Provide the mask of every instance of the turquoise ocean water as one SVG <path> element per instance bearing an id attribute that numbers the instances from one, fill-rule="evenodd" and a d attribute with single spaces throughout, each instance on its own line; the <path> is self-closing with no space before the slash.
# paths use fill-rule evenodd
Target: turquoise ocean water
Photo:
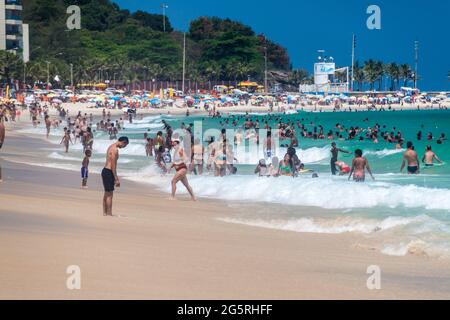
<path id="1" fill-rule="evenodd" d="M 335 141 L 341 149 L 352 151 L 360 147 L 371 164 L 376 180 L 360 184 L 347 181 L 347 177 L 332 177 L 330 173 L 330 140 L 313 140 L 300 137 L 300 130 L 296 129 L 300 145 L 296 152 L 305 165 L 319 174 L 319 179 L 312 179 L 310 174 L 295 178 L 259 178 L 252 174 L 257 161 L 263 157 L 262 151 L 250 154 L 238 165 L 238 175 L 219 178 L 210 175 L 189 177 L 197 196 L 225 200 L 240 213 L 223 217 L 224 221 L 297 232 L 332 233 L 355 233 L 361 235 L 362 242 L 374 247 L 386 254 L 401 255 L 416 253 L 439 257 L 450 257 L 450 140 L 438 145 L 437 138 L 443 133 L 450 137 L 450 111 L 427 111 L 364 112 L 342 113 L 301 113 L 286 115 L 273 115 L 269 125 L 274 126 L 279 121 L 296 123 L 300 120 L 311 132 L 315 126 L 323 125 L 325 135 L 339 123 L 347 128 L 352 126 L 366 128 L 380 124 L 385 132 L 400 131 L 406 141 L 412 141 L 421 159 L 427 145 L 431 145 L 438 156 L 444 161 L 444 165 L 423 169 L 419 176 L 409 176 L 399 172 L 404 150 L 395 150 L 395 144 L 384 142 L 380 136 L 377 144 L 369 140 Z M 164 115 L 144 117 L 126 125 L 122 135 L 127 135 L 131 140 L 130 146 L 121 152 L 120 174 L 132 180 L 153 185 L 165 192 L 169 192 L 170 177 L 161 175 L 155 168 L 151 159 L 146 158 L 143 135 L 147 131 L 152 137 L 161 129 L 163 119 L 175 129 L 182 125 L 201 121 L 203 133 L 210 129 L 234 129 L 242 127 L 246 117 L 242 113 L 215 119 L 198 116 L 185 117 Z M 64 154 L 59 144 L 61 132 L 55 129 L 51 137 L 54 147 L 43 151 L 45 160 L 39 164 L 79 171 L 82 156 L 81 145 L 75 145 L 69 154 Z M 103 165 L 106 149 L 111 142 L 105 134 L 96 132 L 91 171 L 99 172 Z M 248 116 L 253 120 L 259 119 L 261 129 L 268 116 L 252 114 Z M 44 133 L 43 128 L 30 128 L 23 131 L 35 135 Z M 350 164 L 353 155 L 340 154 L 340 159 Z M 422 130 L 422 141 L 417 141 L 416 133 Z M 428 142 L 427 135 L 430 131 L 435 139 Z M 239 122 L 235 128 L 231 123 L 233 119 Z M 283 156 L 285 150 L 281 149 L 278 156 Z"/>

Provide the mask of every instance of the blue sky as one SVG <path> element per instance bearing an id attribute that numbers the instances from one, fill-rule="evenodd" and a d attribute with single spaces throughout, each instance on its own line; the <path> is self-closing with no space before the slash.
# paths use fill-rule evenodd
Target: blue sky
<path id="1" fill-rule="evenodd" d="M 351 45 L 353 32 L 357 37 L 356 58 L 361 61 L 371 58 L 383 61 L 414 64 L 414 40 L 420 40 L 420 56 L 419 73 L 422 79 L 418 86 L 423 90 L 450 90 L 447 74 L 450 69 L 450 24 L 448 20 L 450 9 L 450 0 L 386 0 L 382 1 L 350 0 L 339 1 L 335 0 L 258 0 L 165 0 L 168 5 L 167 14 L 175 29 L 187 31 L 191 20 L 201 16 L 216 16 L 238 20 L 250 26 L 258 33 L 262 33 L 287 49 L 295 68 L 303 68 L 312 72 L 318 49 L 325 49 L 328 56 L 333 56 L 339 66 L 351 65 Z M 161 13 L 160 5 L 164 0 L 114 0 L 120 7 L 135 11 L 139 9 L 153 13 Z M 369 5 L 378 5 L 381 9 L 381 30 L 370 30 L 365 26 L 369 16 L 366 12 Z"/>

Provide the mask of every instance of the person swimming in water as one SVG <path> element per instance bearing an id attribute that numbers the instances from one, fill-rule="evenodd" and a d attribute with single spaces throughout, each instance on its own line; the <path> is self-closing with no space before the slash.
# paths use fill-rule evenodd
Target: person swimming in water
<path id="1" fill-rule="evenodd" d="M 430 167 L 434 166 L 434 161 L 435 159 L 438 163 L 442 164 L 442 162 L 436 154 L 432 151 L 432 148 L 429 144 L 426 148 L 426 151 L 422 159 L 422 161 L 425 165 L 426 167 Z"/>
<path id="2" fill-rule="evenodd" d="M 291 165 L 291 158 L 289 154 L 287 152 L 283 160 L 280 161 L 278 168 L 278 175 L 281 176 L 293 176 L 293 173 Z"/>
<path id="3" fill-rule="evenodd" d="M 413 143 L 408 141 L 407 146 L 407 150 L 404 154 L 401 169 L 400 167 L 400 172 L 403 172 L 404 167 L 408 164 L 407 169 L 408 175 L 415 174 L 419 174 L 420 170 L 420 164 L 417 153 L 414 149 Z"/>
<path id="4" fill-rule="evenodd" d="M 339 170 L 339 175 L 342 176 L 349 174 L 351 170 L 350 166 L 348 166 L 345 162 L 339 161 L 338 160 L 335 164 L 336 166 Z"/>
<path id="5" fill-rule="evenodd" d="M 258 164 L 254 171 L 254 173 L 259 175 L 259 177 L 266 177 L 270 176 L 270 172 L 265 160 L 266 159 L 261 159 Z"/>
<path id="6" fill-rule="evenodd" d="M 352 167 L 349 176 L 348 180 L 350 180 L 353 175 L 353 180 L 356 182 L 364 182 L 365 180 L 365 172 L 366 168 L 373 180 L 375 180 L 374 176 L 373 175 L 367 159 L 362 156 L 363 154 L 362 150 L 358 149 L 355 152 L 355 157 L 352 162 Z"/>

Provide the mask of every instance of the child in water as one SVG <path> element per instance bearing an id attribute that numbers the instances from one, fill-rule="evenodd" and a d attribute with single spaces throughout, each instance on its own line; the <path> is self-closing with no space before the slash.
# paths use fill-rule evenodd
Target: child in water
<path id="1" fill-rule="evenodd" d="M 64 144 L 65 149 L 65 153 L 68 153 L 69 147 L 69 143 L 71 143 L 73 144 L 72 140 L 70 136 L 70 132 L 71 131 L 67 130 L 64 135 L 62 139 L 60 144 Z"/>
<path id="2" fill-rule="evenodd" d="M 85 151 L 85 156 L 82 162 L 81 174 L 82 182 L 82 189 L 87 189 L 88 172 L 89 162 L 89 158 L 91 157 L 92 153 L 93 152 L 89 149 Z"/>

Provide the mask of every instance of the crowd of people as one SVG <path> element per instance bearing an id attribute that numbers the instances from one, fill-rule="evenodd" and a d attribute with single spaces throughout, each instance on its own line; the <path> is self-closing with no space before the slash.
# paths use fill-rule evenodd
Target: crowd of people
<path id="1" fill-rule="evenodd" d="M 162 120 L 163 129 L 153 137 L 148 133 L 144 134 L 146 156 L 154 158 L 155 165 L 160 169 L 162 174 L 167 174 L 175 168 L 175 174 L 172 179 L 172 196 L 174 199 L 179 181 L 187 188 L 192 200 L 196 200 L 194 193 L 188 181 L 188 174 L 203 175 L 206 171 L 217 177 L 236 174 L 238 170 L 235 152 L 237 147 L 253 143 L 263 148 L 264 158 L 258 161 L 254 173 L 261 177 L 278 177 L 283 176 L 296 177 L 300 174 L 312 174 L 312 178 L 317 178 L 318 174 L 306 168 L 295 151 L 299 146 L 299 138 L 307 140 L 332 140 L 330 167 L 332 175 L 345 175 L 357 182 L 365 181 L 366 170 L 374 179 L 369 162 L 360 149 L 355 150 L 351 166 L 339 160 L 339 153 L 351 154 L 351 152 L 337 147 L 336 141 L 370 141 L 377 144 L 381 138 L 385 142 L 395 144 L 395 149 L 403 149 L 405 138 L 398 128 L 377 123 L 373 126 L 347 126 L 337 123 L 326 131 L 324 126 L 304 118 L 295 120 L 282 114 L 269 114 L 262 117 L 253 117 L 247 114 L 224 116 L 214 110 L 210 117 L 216 121 L 221 129 L 219 137 L 209 137 L 206 146 L 193 133 L 193 124 L 181 123 L 180 128 L 174 130 L 169 122 Z M 84 156 L 81 162 L 81 188 L 88 188 L 89 163 L 94 151 L 94 132 L 105 132 L 113 142 L 107 151 L 105 167 L 102 172 L 102 178 L 105 191 L 104 198 L 104 215 L 112 215 L 112 201 L 114 189 L 121 185 L 117 172 L 117 161 L 119 157 L 119 150 L 128 146 L 129 142 L 127 137 L 118 137 L 125 126 L 125 121 L 132 123 L 137 113 L 129 112 L 113 120 L 110 111 L 103 110 L 101 119 L 94 119 L 93 115 L 79 112 L 74 116 L 70 116 L 68 110 L 58 109 L 59 118 L 51 118 L 48 106 L 37 103 L 29 106 L 30 120 L 35 128 L 43 120 L 48 138 L 52 129 L 65 125 L 60 143 L 67 154 L 71 144 L 82 143 Z M 430 143 L 420 162 L 412 142 L 407 142 L 400 172 L 406 167 L 408 174 L 419 174 L 421 161 L 425 166 L 433 166 L 435 162 L 443 163 L 433 151 Z M 21 114 L 21 110 L 12 103 L 7 102 L 0 105 L 0 150 L 5 140 L 5 121 L 15 121 Z M 430 131 L 424 139 L 441 144 L 447 139 L 444 132 L 436 139 Z M 287 151 L 281 160 L 277 156 L 278 147 L 284 147 Z M 422 130 L 418 130 L 416 137 L 418 141 L 423 139 Z M 262 139 L 260 133 L 262 129 L 266 132 Z M 228 130 L 233 131 L 232 135 L 228 135 Z M 368 117 L 364 122 L 369 123 Z"/>

